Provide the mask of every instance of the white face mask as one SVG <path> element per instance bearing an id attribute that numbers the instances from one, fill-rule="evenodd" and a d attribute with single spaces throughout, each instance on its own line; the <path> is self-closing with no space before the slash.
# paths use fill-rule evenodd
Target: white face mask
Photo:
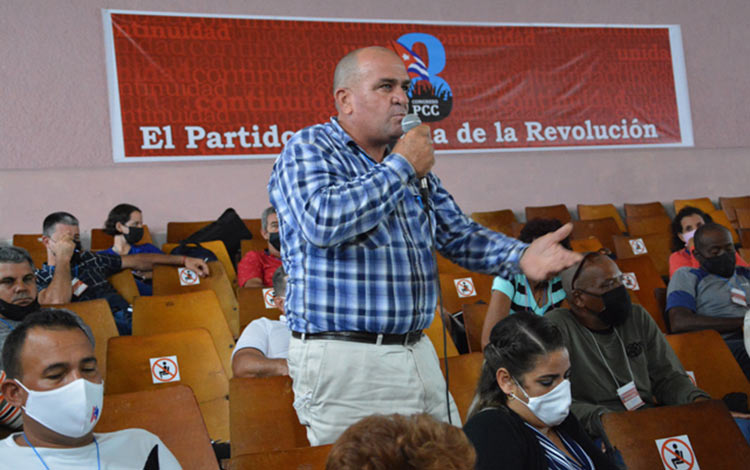
<path id="1" fill-rule="evenodd" d="M 683 233 L 682 236 L 683 242 L 687 245 L 689 242 L 694 236 L 697 230 L 698 229 Z"/>
<path id="2" fill-rule="evenodd" d="M 564 379 L 560 384 L 545 394 L 531 398 L 516 380 L 516 383 L 526 396 L 529 403 L 525 403 L 513 394 L 511 396 L 524 405 L 542 422 L 546 425 L 552 427 L 556 426 L 563 422 L 568 415 L 572 400 L 570 380 Z"/>
<path id="3" fill-rule="evenodd" d="M 100 416 L 103 402 L 103 383 L 99 384 L 80 378 L 62 387 L 46 391 L 40 391 L 30 390 L 18 380 L 15 381 L 29 394 L 24 407 L 25 414 L 49 429 L 62 435 L 72 438 L 80 438 L 92 431 Z"/>

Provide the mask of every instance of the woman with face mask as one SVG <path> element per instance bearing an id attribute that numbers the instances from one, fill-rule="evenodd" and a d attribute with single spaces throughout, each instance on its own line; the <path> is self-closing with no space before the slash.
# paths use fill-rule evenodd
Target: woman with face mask
<path id="1" fill-rule="evenodd" d="M 670 256 L 669 261 L 669 274 L 671 278 L 676 271 L 682 267 L 687 267 L 698 268 L 700 265 L 693 254 L 694 247 L 693 238 L 697 229 L 705 224 L 713 222 L 712 217 L 699 209 L 691 206 L 686 206 L 677 213 L 671 224 L 672 238 L 672 248 L 673 252 Z M 737 252 L 736 257 L 736 265 L 747 267 L 748 265 Z"/>
<path id="2" fill-rule="evenodd" d="M 151 243 L 140 243 L 144 233 L 142 213 L 138 207 L 124 203 L 116 206 L 109 212 L 103 231 L 114 237 L 114 245 L 103 253 L 124 255 L 144 253 L 164 253 Z M 145 296 L 152 295 L 151 271 L 133 271 L 140 295 Z"/>
<path id="3" fill-rule="evenodd" d="M 575 417 L 569 411 L 572 399 L 569 379 L 570 365 L 568 353 L 561 334 L 557 327 L 543 317 L 524 312 L 506 317 L 492 329 L 489 343 L 484 350 L 485 359 L 473 405 L 464 430 L 477 451 L 477 470 L 504 469 L 556 470 L 560 469 L 593 470 L 613 469 L 617 468 L 591 441 Z"/>

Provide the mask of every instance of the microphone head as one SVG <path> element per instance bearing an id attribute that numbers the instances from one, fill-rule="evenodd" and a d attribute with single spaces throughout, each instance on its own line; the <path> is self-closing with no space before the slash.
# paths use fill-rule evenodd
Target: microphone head
<path id="1" fill-rule="evenodd" d="M 401 124 L 404 134 L 416 127 L 422 124 L 422 122 L 418 114 L 408 114 L 403 117 Z"/>

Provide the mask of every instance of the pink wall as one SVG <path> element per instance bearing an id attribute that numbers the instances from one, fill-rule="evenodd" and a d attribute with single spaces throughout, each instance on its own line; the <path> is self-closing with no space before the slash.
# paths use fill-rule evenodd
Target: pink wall
<path id="1" fill-rule="evenodd" d="M 750 1 L 734 0 L 718 2 L 583 0 L 472 1 L 471 8 L 456 8 L 456 2 L 444 0 L 350 2 L 341 0 L 253 2 L 241 0 L 214 2 L 206 0 L 138 1 L 80 0 L 73 2 L 52 2 L 44 0 L 6 0 L 0 3 L 0 169 L 0 240 L 10 239 L 13 233 L 40 232 L 42 218 L 53 210 L 68 210 L 80 217 L 84 231 L 101 225 L 109 208 L 124 200 L 140 206 L 151 229 L 163 234 L 168 220 L 215 219 L 225 207 L 233 206 L 245 217 L 256 217 L 267 204 L 266 184 L 272 160 L 192 163 L 116 164 L 112 161 L 101 14 L 101 8 L 206 13 L 451 21 L 678 24 L 682 26 L 696 147 L 689 149 L 613 150 L 511 153 L 439 157 L 435 171 L 465 211 L 511 208 L 521 214 L 524 206 L 559 203 L 636 202 L 691 197 L 748 194 L 750 132 L 746 130 L 750 102 L 750 32 L 746 24 L 750 14 Z"/>

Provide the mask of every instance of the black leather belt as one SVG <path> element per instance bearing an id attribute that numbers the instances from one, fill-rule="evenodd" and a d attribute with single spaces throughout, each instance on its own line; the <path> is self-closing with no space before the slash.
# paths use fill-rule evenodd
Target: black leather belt
<path id="1" fill-rule="evenodd" d="M 334 340 L 373 344 L 394 345 L 398 344 L 403 345 L 412 345 L 420 340 L 423 334 L 423 330 L 417 330 L 403 334 L 381 334 L 366 332 L 349 331 L 333 332 L 308 333 L 292 332 L 294 338 L 305 340 Z"/>

